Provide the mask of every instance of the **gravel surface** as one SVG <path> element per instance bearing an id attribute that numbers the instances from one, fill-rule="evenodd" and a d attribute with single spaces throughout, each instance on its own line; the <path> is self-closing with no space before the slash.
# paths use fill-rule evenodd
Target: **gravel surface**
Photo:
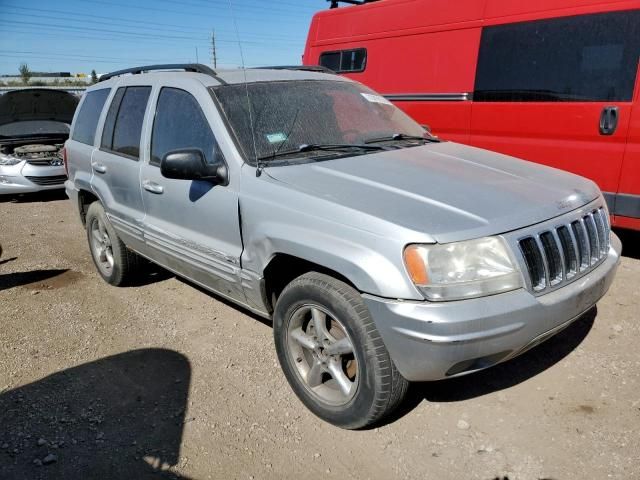
<path id="1" fill-rule="evenodd" d="M 0 479 L 108 479 L 113 478 L 272 479 L 293 478 L 414 479 L 640 479 L 640 236 L 624 235 L 625 254 L 614 285 L 598 307 L 551 340 L 515 360 L 474 375 L 447 381 L 414 385 L 401 411 L 385 425 L 366 431 L 342 431 L 318 420 L 295 398 L 277 364 L 270 324 L 157 268 L 149 267 L 137 287 L 111 288 L 100 279 L 90 259 L 85 234 L 68 200 L 52 194 L 22 197 L 19 201 L 0 199 L 0 241 L 4 249 L 0 265 Z"/>

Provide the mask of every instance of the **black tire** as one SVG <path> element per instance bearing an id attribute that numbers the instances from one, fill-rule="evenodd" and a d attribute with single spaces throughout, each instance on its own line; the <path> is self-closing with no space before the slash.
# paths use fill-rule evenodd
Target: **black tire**
<path id="1" fill-rule="evenodd" d="M 327 275 L 311 271 L 295 279 L 284 289 L 277 301 L 274 316 L 274 339 L 279 362 L 290 385 L 298 397 L 315 415 L 332 424 L 345 429 L 361 429 L 378 423 L 400 405 L 408 390 L 409 383 L 397 370 L 358 291 L 345 283 Z M 288 338 L 290 322 L 302 308 L 309 308 L 309 305 L 318 305 L 333 318 L 338 319 L 350 338 L 357 361 L 358 382 L 353 395 L 345 404 L 336 406 L 325 402 L 311 391 L 295 363 L 301 358 L 294 359 Z"/>
<path id="2" fill-rule="evenodd" d="M 105 281 L 110 284 L 116 286 L 123 286 L 129 283 L 134 279 L 138 269 L 140 257 L 136 254 L 128 249 L 119 237 L 110 223 L 105 213 L 103 206 L 98 202 L 94 202 L 89 207 L 86 217 L 86 229 L 90 252 L 95 265 L 98 272 Z M 92 228 L 96 222 L 101 222 L 110 240 L 111 255 L 113 261 L 113 265 L 111 269 L 106 269 L 102 266 L 92 242 Z"/>

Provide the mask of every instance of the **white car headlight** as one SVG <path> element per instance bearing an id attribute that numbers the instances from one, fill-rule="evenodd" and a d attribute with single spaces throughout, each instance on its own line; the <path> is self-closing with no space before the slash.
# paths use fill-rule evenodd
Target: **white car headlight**
<path id="1" fill-rule="evenodd" d="M 19 158 L 13 157 L 13 156 L 0 153 L 0 166 L 12 166 L 17 164 L 23 161 Z"/>
<path id="2" fill-rule="evenodd" d="M 484 296 L 514 290 L 523 286 L 521 273 L 513 260 L 505 243 L 500 237 L 487 237 L 474 240 L 444 244 L 422 245 L 417 244 L 406 246 L 404 253 L 404 262 L 411 279 L 424 294 L 428 300 L 437 301 L 457 300 Z"/>

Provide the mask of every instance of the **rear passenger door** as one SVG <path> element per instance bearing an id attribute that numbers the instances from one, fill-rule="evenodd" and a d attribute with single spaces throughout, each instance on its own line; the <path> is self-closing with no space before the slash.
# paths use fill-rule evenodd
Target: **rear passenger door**
<path id="1" fill-rule="evenodd" d="M 167 179 L 160 172 L 160 161 L 168 152 L 183 149 L 198 149 L 202 151 L 207 162 L 214 163 L 214 156 L 221 157 L 222 153 L 212 127 L 212 121 L 221 122 L 211 96 L 204 87 L 196 88 L 186 79 L 183 83 L 176 79 L 171 86 L 164 86 L 158 91 L 147 162 L 142 167 L 143 200 L 146 208 L 145 229 L 145 240 L 151 256 L 158 263 L 200 284 L 236 301 L 245 302 L 240 280 L 240 257 L 242 250 L 238 210 L 237 178 L 230 174 L 229 185 L 216 184 L 207 181 Z"/>
<path id="2" fill-rule="evenodd" d="M 141 134 L 151 90 L 151 86 L 129 86 L 118 88 L 112 97 L 101 134 L 100 148 L 94 153 L 91 164 L 94 174 L 92 178 L 92 187 L 102 201 L 111 223 L 125 243 L 132 248 L 140 250 L 144 248 L 142 222 L 144 215 L 139 175 L 140 167 Z"/>
<path id="3" fill-rule="evenodd" d="M 617 191 L 628 131 L 638 56 L 640 52 L 640 10 L 583 15 L 490 26 L 483 29 L 476 76 L 471 126 L 471 144 L 576 173 L 594 180 L 604 192 L 613 193 Z"/>

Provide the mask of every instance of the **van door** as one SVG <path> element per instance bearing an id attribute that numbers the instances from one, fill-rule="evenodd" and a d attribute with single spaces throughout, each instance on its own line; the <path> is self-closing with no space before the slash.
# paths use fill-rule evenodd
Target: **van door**
<path id="1" fill-rule="evenodd" d="M 629 127 L 637 62 L 640 51 L 640 10 L 583 15 L 490 26 L 483 28 L 477 68 L 472 110 L 471 144 L 576 173 L 594 180 L 612 201 L 617 190 Z"/>
<path id="2" fill-rule="evenodd" d="M 640 230 L 640 62 L 639 62 L 634 99 L 631 116 L 627 146 L 621 173 L 619 187 L 612 212 L 615 225 L 625 228 Z"/>
<path id="3" fill-rule="evenodd" d="M 102 131 L 100 148 L 94 151 L 91 161 L 91 167 L 94 173 L 91 182 L 93 189 L 101 200 L 110 221 L 117 233 L 128 246 L 137 250 L 143 249 L 142 221 L 144 213 L 139 179 L 141 134 L 146 111 L 151 91 L 151 86 L 130 86 L 118 88 L 112 98 Z"/>
<path id="4" fill-rule="evenodd" d="M 201 150 L 207 160 L 212 163 L 216 151 L 221 155 L 219 146 L 205 111 L 211 116 L 218 114 L 212 98 L 204 88 L 192 94 L 186 91 L 190 84 L 175 80 L 174 85 L 161 88 L 157 97 L 148 158 L 143 165 L 141 175 L 146 216 L 144 224 L 146 242 L 153 260 L 205 287 L 215 291 L 223 296 L 242 303 L 246 303 L 240 280 L 240 258 L 242 250 L 238 209 L 237 179 L 232 178 L 229 185 L 220 185 L 205 181 L 197 181 L 170 179 L 163 177 L 160 171 L 160 161 L 167 152 L 187 148 Z"/>

